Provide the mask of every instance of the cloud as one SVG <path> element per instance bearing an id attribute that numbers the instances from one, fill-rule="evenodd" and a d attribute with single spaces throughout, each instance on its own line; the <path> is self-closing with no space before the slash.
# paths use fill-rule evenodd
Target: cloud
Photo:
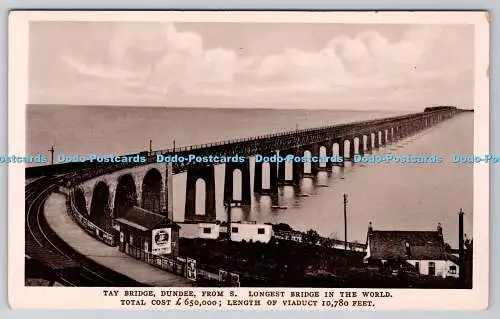
<path id="1" fill-rule="evenodd" d="M 471 37 L 461 37 L 460 29 L 443 26 L 413 26 L 398 38 L 385 36 L 380 30 L 366 30 L 353 35 L 336 34 L 319 50 L 306 50 L 285 44 L 282 52 L 266 55 L 244 56 L 236 50 L 225 47 L 222 39 L 219 46 L 207 48 L 200 34 L 190 31 L 179 31 L 174 24 L 124 23 L 114 28 L 104 45 L 94 46 L 91 53 L 74 51 L 56 52 L 59 58 L 74 75 L 68 85 L 74 96 L 91 94 L 90 88 L 103 91 L 93 94 L 113 104 L 113 97 L 105 94 L 124 95 L 134 104 L 145 100 L 174 105 L 189 102 L 202 104 L 206 101 L 213 101 L 216 107 L 218 96 L 224 104 L 231 100 L 236 104 L 254 106 L 265 101 L 276 104 L 280 101 L 317 104 L 323 97 L 344 101 L 366 98 L 385 100 L 388 96 L 411 97 L 422 92 L 429 94 L 429 83 L 448 85 L 472 76 L 473 64 Z M 34 95 L 39 96 L 43 88 L 35 86 Z M 92 45 L 92 36 L 88 35 L 87 41 Z M 96 81 L 93 85 L 85 85 L 89 81 Z"/>
<path id="2" fill-rule="evenodd" d="M 95 77 L 106 79 L 122 80 L 125 82 L 128 80 L 133 80 L 138 78 L 142 78 L 145 76 L 145 72 L 137 72 L 135 73 L 122 67 L 110 65 L 96 64 L 88 65 L 72 57 L 63 55 L 61 58 L 67 65 L 67 66 L 75 71 L 80 74 Z"/>

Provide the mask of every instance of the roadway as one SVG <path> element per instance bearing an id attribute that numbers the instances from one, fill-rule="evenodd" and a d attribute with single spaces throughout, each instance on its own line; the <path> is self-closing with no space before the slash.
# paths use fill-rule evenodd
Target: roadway
<path id="1" fill-rule="evenodd" d="M 53 232 L 46 222 L 43 212 L 46 200 L 52 192 L 57 190 L 59 177 L 43 177 L 27 185 L 25 189 L 25 201 L 26 205 L 25 216 L 25 251 L 26 277 L 34 277 L 47 279 L 52 282 L 56 281 L 65 286 L 92 287 L 136 287 L 145 285 L 101 265 L 80 254 L 63 241 L 58 235 Z"/>

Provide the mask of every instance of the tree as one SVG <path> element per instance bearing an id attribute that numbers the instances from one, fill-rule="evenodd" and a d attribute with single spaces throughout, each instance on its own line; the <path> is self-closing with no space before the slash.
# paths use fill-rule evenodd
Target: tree
<path id="1" fill-rule="evenodd" d="M 311 229 L 304 234 L 302 238 L 303 242 L 309 244 L 314 245 L 319 241 L 320 237 L 318 233 L 315 230 Z"/>
<path id="2" fill-rule="evenodd" d="M 473 253 L 473 239 L 471 238 L 466 238 L 464 241 L 465 254 L 466 258 L 471 259 L 472 259 Z"/>
<path id="3" fill-rule="evenodd" d="M 284 223 L 280 223 L 276 225 L 273 225 L 274 230 L 279 231 L 292 231 L 292 229 L 288 224 Z"/>
<path id="4" fill-rule="evenodd" d="M 452 249 L 449 243 L 444 243 L 444 247 L 446 252 L 451 252 L 452 250 Z"/>

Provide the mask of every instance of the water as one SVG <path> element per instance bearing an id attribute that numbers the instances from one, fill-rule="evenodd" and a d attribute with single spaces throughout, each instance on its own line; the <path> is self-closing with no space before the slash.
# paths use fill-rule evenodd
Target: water
<path id="1" fill-rule="evenodd" d="M 344 239 L 342 194 L 348 194 L 348 240 L 365 242 L 368 222 L 372 220 L 374 229 L 415 230 L 434 230 L 438 222 L 442 223 L 445 240 L 456 248 L 458 240 L 458 209 L 463 208 L 465 212 L 465 233 L 472 235 L 473 172 L 472 166 L 451 164 L 449 160 L 452 153 L 473 154 L 473 114 L 467 113 L 444 122 L 399 143 L 380 149 L 375 153 L 420 154 L 439 154 L 447 160 L 442 164 L 406 165 L 348 165 L 343 169 L 336 167 L 331 175 L 321 171 L 316 179 L 306 178 L 301 180 L 300 187 L 280 187 L 278 198 L 273 201 L 267 196 L 255 196 L 252 192 L 252 204 L 250 208 L 233 208 L 233 220 L 250 220 L 275 223 L 284 222 L 299 230 L 316 229 L 321 235 Z M 178 146 L 237 138 L 293 129 L 310 127 L 392 116 L 402 114 L 397 112 L 362 112 L 321 110 L 189 109 L 131 108 L 72 106 L 29 106 L 27 115 L 27 149 L 29 154 L 46 153 L 49 146 L 54 145 L 57 153 L 74 154 L 125 154 L 149 149 L 149 139 L 153 140 L 153 149 L 170 148 L 174 139 Z M 174 219 L 182 222 L 184 215 L 186 173 L 174 176 Z M 216 167 L 216 193 L 217 219 L 225 220 L 223 201 L 224 166 L 220 165 Z M 288 206 L 287 210 L 275 210 L 270 207 L 275 204 Z M 296 194 L 309 194 L 313 196 L 303 197 Z"/>

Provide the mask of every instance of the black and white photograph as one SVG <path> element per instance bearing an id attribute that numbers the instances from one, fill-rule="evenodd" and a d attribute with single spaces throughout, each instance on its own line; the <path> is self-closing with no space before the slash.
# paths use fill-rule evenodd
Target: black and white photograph
<path id="1" fill-rule="evenodd" d="M 24 248 L 24 261 L 15 253 L 25 289 L 99 288 L 101 296 L 121 296 L 112 303 L 118 307 L 158 306 L 194 292 L 192 304 L 210 308 L 234 306 L 272 306 L 267 297 L 284 297 L 279 306 L 369 307 L 398 300 L 394 292 L 468 293 L 485 284 L 474 276 L 488 272 L 488 164 L 500 161 L 500 157 L 488 153 L 487 59 L 488 43 L 477 35 L 489 30 L 483 13 L 427 13 L 429 17 L 402 12 L 378 16 L 374 13 L 322 14 L 280 13 L 274 20 L 264 13 L 182 12 L 177 19 L 135 12 L 81 16 L 60 12 L 31 20 L 20 14 L 26 61 L 14 57 L 10 65 L 24 64 L 10 79 L 24 84 L 24 98 L 12 99 L 9 107 L 18 109 L 10 122 L 23 152 L 12 152 L 4 160 L 24 175 L 24 215 L 20 207 L 10 209 L 9 238 Z M 155 297 L 150 301 L 127 290 L 112 290 L 118 287 Z"/>

